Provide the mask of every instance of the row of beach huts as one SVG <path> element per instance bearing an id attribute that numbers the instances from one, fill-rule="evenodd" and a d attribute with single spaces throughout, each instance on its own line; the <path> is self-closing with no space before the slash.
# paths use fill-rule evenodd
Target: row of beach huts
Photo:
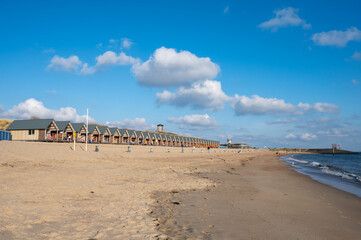
<path id="1" fill-rule="evenodd" d="M 92 124 L 88 124 L 88 131 L 85 123 L 72 123 L 69 121 L 56 121 L 53 119 L 32 119 L 30 120 L 14 120 L 7 129 L 11 134 L 12 140 L 19 141 L 48 141 L 65 142 L 69 141 L 84 142 L 86 141 L 86 133 L 88 132 L 88 141 L 91 143 L 127 144 L 148 145 L 168 146 L 201 147 L 219 147 L 219 143 L 220 142 L 192 137 L 180 136 L 175 134 L 171 134 L 163 132 L 163 124 L 158 124 L 156 132 L 148 131 L 142 131 Z"/>

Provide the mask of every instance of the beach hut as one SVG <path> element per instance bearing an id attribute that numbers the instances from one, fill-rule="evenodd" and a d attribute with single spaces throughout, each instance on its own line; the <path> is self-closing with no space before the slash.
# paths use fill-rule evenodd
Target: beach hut
<path id="1" fill-rule="evenodd" d="M 89 137 L 87 138 L 91 141 L 89 142 L 99 142 L 100 140 L 100 131 L 97 125 L 91 124 L 89 125 L 88 126 L 88 133 Z"/>
<path id="2" fill-rule="evenodd" d="M 111 135 L 110 136 L 110 143 L 117 144 L 121 143 L 121 135 L 118 128 L 114 127 L 113 127 L 109 128 L 109 130 Z"/>
<path id="3" fill-rule="evenodd" d="M 179 140 L 180 146 L 184 146 L 184 141 L 183 137 L 179 137 Z"/>
<path id="4" fill-rule="evenodd" d="M 162 140 L 163 138 L 162 145 L 164 146 L 168 146 L 169 145 L 168 142 L 168 135 L 166 134 L 162 134 Z"/>
<path id="5" fill-rule="evenodd" d="M 130 144 L 137 144 L 137 135 L 135 131 L 136 130 L 128 130 L 130 142 Z"/>
<path id="6" fill-rule="evenodd" d="M 52 141 L 58 139 L 59 128 L 58 127 L 53 119 L 32 119 L 30 120 L 15 120 L 11 123 L 7 129 L 7 131 L 11 132 L 12 136 L 12 140 L 24 140 L 47 141 Z"/>
<path id="7" fill-rule="evenodd" d="M 150 145 L 157 145 L 157 141 L 156 134 L 152 132 L 149 133 L 150 141 Z"/>
<path id="8" fill-rule="evenodd" d="M 198 139 L 196 138 L 193 139 L 194 143 L 194 146 L 197 147 L 198 147 Z"/>
<path id="9" fill-rule="evenodd" d="M 60 141 L 58 140 L 63 140 L 67 138 L 67 132 L 66 134 L 65 130 L 68 126 L 70 123 L 70 129 L 72 129 L 70 122 L 71 121 L 55 121 L 56 125 L 57 125 L 59 130 L 58 135 L 58 139 L 56 140 Z M 71 131 L 71 138 L 73 134 L 72 133 Z"/>
<path id="10" fill-rule="evenodd" d="M 178 136 L 175 137 L 176 142 L 176 146 L 181 146 L 180 139 L 180 137 Z"/>
<path id="11" fill-rule="evenodd" d="M 67 127 L 65 131 L 66 131 L 66 134 L 73 134 L 71 133 L 76 132 L 77 137 L 77 141 L 80 142 L 85 142 L 86 140 L 86 125 L 83 123 L 71 123 L 71 125 L 72 129 L 70 129 Z M 72 131 L 73 128 L 73 132 L 70 131 Z M 88 139 L 90 139 L 89 137 Z"/>
<path id="12" fill-rule="evenodd" d="M 161 134 L 157 133 L 155 134 L 156 136 L 157 145 L 163 145 L 163 142 Z"/>
<path id="13" fill-rule="evenodd" d="M 104 143 L 110 143 L 110 139 L 111 135 L 109 128 L 106 126 L 98 126 L 99 131 L 100 133 L 99 138 L 99 142 Z"/>
<path id="14" fill-rule="evenodd" d="M 147 145 L 151 145 L 151 140 L 149 132 L 147 132 L 143 131 L 142 134 L 143 132 L 144 140 L 144 144 Z"/>
<path id="15" fill-rule="evenodd" d="M 130 142 L 130 137 L 129 133 L 127 129 L 119 129 L 120 135 L 122 139 L 122 142 L 121 143 L 125 144 L 129 144 Z"/>
<path id="16" fill-rule="evenodd" d="M 165 134 L 160 134 L 161 136 L 162 141 L 161 139 L 161 145 L 163 146 L 167 146 L 167 138 Z"/>
<path id="17" fill-rule="evenodd" d="M 142 145 L 145 141 L 145 139 L 144 135 L 142 131 L 135 131 L 137 137 L 136 138 L 136 144 Z"/>

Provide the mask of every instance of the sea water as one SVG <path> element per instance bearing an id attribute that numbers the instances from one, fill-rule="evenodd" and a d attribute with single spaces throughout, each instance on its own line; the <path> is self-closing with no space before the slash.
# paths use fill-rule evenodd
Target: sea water
<path id="1" fill-rule="evenodd" d="M 338 154 L 334 155 L 330 154 L 294 154 L 281 157 L 282 160 L 291 165 L 294 170 L 298 172 L 309 176 L 313 179 L 324 184 L 328 185 L 355 195 L 361 198 L 361 154 Z"/>

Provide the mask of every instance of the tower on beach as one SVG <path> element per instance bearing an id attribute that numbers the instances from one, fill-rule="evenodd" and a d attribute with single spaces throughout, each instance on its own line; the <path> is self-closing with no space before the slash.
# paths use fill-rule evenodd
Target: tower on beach
<path id="1" fill-rule="evenodd" d="M 157 132 L 163 132 L 164 130 L 164 125 L 162 124 L 158 124 L 157 127 Z"/>

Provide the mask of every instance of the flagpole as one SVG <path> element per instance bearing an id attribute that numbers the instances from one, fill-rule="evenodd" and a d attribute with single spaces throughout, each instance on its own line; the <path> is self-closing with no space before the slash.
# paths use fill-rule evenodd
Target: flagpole
<path id="1" fill-rule="evenodd" d="M 87 151 L 87 147 L 88 137 L 88 106 L 87 109 L 87 117 L 86 132 L 86 138 L 85 151 Z"/>

